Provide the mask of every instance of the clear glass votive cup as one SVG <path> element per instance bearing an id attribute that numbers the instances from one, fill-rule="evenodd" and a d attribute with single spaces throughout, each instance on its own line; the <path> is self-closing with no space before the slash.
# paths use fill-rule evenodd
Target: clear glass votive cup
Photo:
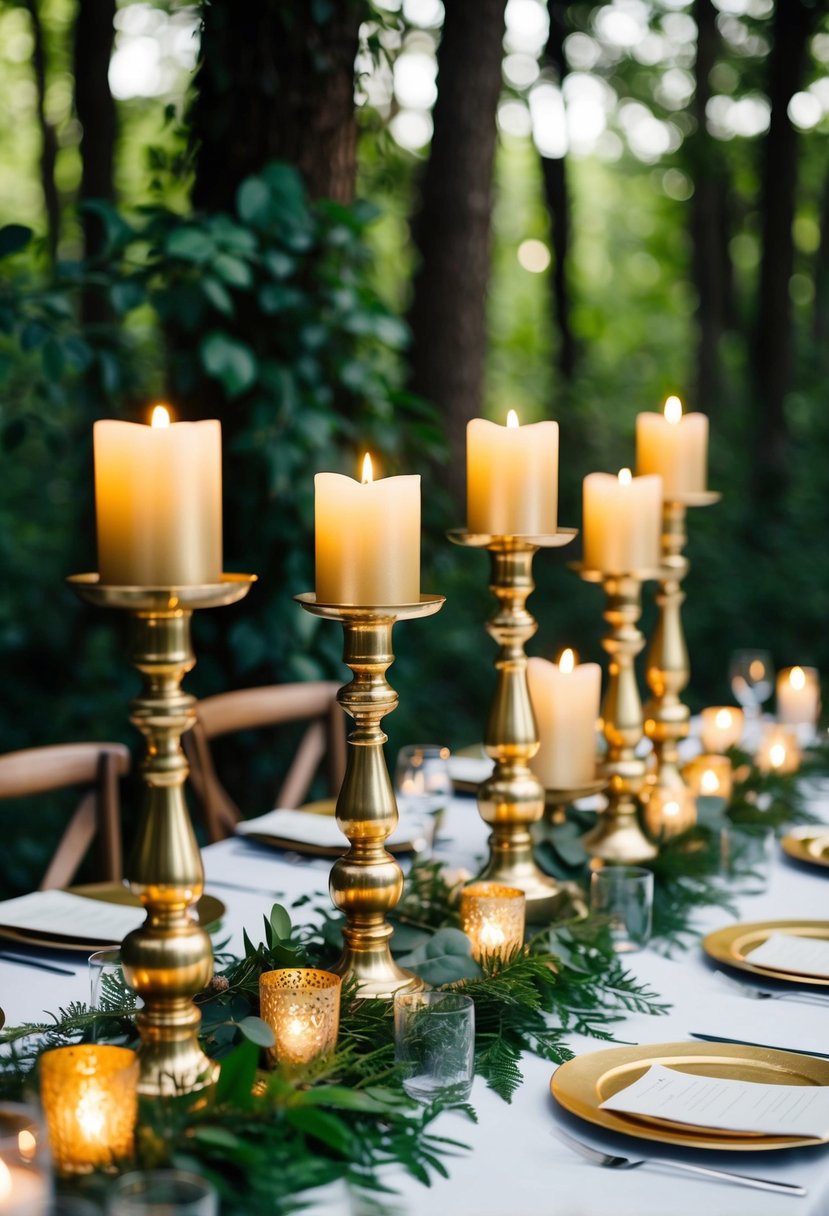
<path id="1" fill-rule="evenodd" d="M 654 886 L 654 874 L 642 866 L 606 865 L 591 874 L 590 905 L 593 912 L 607 917 L 614 950 L 618 953 L 633 952 L 643 948 L 651 936 Z"/>
<path id="2" fill-rule="evenodd" d="M 406 745 L 399 750 L 395 770 L 395 786 L 399 811 L 402 817 L 413 814 L 430 817 L 434 825 L 434 835 L 439 832 L 444 811 L 453 796 L 453 785 L 449 770 L 450 750 L 446 746 L 434 744 Z"/>
<path id="3" fill-rule="evenodd" d="M 427 1103 L 437 1099 L 465 1101 L 470 1095 L 474 1073 L 475 1010 L 472 998 L 463 994 L 437 991 L 397 993 L 394 1004 L 395 1040 L 395 1058 L 403 1067 L 403 1086 L 408 1096 Z"/>
<path id="4" fill-rule="evenodd" d="M 742 894 L 759 894 L 767 890 L 770 878 L 775 842 L 775 833 L 771 827 L 761 824 L 736 824 L 726 820 L 720 827 L 720 871 L 723 876 L 737 883 Z"/>
<path id="5" fill-rule="evenodd" d="M 106 1209 L 107 1216 L 219 1216 L 219 1203 L 216 1190 L 208 1180 L 196 1174 L 176 1169 L 139 1171 L 125 1174 L 113 1183 L 108 1193 Z"/>
<path id="6" fill-rule="evenodd" d="M 41 1116 L 35 1106 L 21 1103 L 3 1102 L 0 1106 L 0 1213 L 48 1213 L 53 1195 L 50 1167 L 51 1163 L 47 1133 Z"/>
<path id="7" fill-rule="evenodd" d="M 141 1008 L 143 1003 L 126 983 L 123 971 L 120 948 L 112 947 L 96 951 L 90 955 L 88 961 L 90 982 L 90 1003 L 92 1008 L 104 1011 L 127 1008 Z"/>

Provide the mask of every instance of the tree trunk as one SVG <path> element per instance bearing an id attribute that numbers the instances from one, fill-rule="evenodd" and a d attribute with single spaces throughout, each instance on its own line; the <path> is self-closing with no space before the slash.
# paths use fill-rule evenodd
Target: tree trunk
<path id="1" fill-rule="evenodd" d="M 446 7 L 442 38 L 438 53 L 438 88 L 431 153 L 421 178 L 419 207 L 412 230 L 420 261 L 413 280 L 413 298 L 409 316 L 413 337 L 411 389 L 434 403 L 445 419 L 451 455 L 450 487 L 459 504 L 463 496 L 466 423 L 482 410 L 484 359 L 486 347 L 486 295 L 489 276 L 493 162 L 496 142 L 496 108 L 500 92 L 505 0 L 453 0 Z"/>
<path id="2" fill-rule="evenodd" d="M 356 171 L 356 124 L 354 112 L 354 69 L 360 24 L 367 14 L 365 0 L 338 0 L 324 16 L 314 16 L 319 7 L 304 1 L 259 0 L 255 3 L 214 3 L 203 5 L 202 56 L 196 82 L 197 95 L 191 110 L 191 131 L 198 154 L 193 200 L 197 208 L 212 211 L 232 210 L 238 184 L 273 159 L 289 162 L 299 169 L 311 198 L 327 197 L 344 203 L 353 199 Z"/>
<path id="3" fill-rule="evenodd" d="M 559 333 L 557 361 L 558 371 L 566 382 L 572 381 L 576 364 L 576 347 L 570 319 L 571 302 L 569 284 L 570 222 L 570 208 L 567 179 L 567 165 L 565 156 L 549 157 L 541 154 L 541 164 L 546 202 L 551 222 L 551 240 L 553 252 L 553 262 L 551 278 L 554 314 Z M 567 34 L 566 17 L 566 5 L 559 0 L 548 0 L 549 33 L 545 57 L 556 73 L 559 86 L 563 84 L 568 69 L 564 49 L 564 40 Z"/>
<path id="4" fill-rule="evenodd" d="M 788 115 L 788 103 L 801 84 L 805 65 L 807 44 L 816 12 L 802 0 L 778 0 L 774 19 L 768 93 L 771 104 L 771 117 L 762 170 L 762 255 L 753 364 L 758 411 L 755 432 L 754 490 L 755 502 L 766 514 L 773 513 L 786 485 L 788 470 L 788 431 L 785 413 L 785 398 L 790 386 L 792 362 L 792 314 L 789 290 L 794 254 L 792 231 L 797 187 L 797 135 Z"/>
<path id="5" fill-rule="evenodd" d="M 74 31 L 75 107 L 82 130 L 80 149 L 82 168 L 79 203 L 94 200 L 115 201 L 113 167 L 117 125 L 116 108 L 108 83 L 108 72 L 114 37 L 115 0 L 78 0 Z M 82 210 L 84 257 L 92 261 L 103 251 L 104 228 L 99 216 Z M 104 322 L 109 316 L 106 300 L 100 291 L 86 289 L 81 300 L 82 319 L 86 324 Z"/>
<path id="6" fill-rule="evenodd" d="M 32 61 L 37 97 L 37 114 L 41 135 L 40 174 L 47 221 L 47 247 L 52 261 L 56 259 L 60 228 L 60 204 L 55 178 L 55 164 L 57 153 L 57 141 L 54 128 L 48 121 L 45 114 L 46 68 L 43 31 L 36 0 L 23 0 L 30 16 L 34 46 Z"/>

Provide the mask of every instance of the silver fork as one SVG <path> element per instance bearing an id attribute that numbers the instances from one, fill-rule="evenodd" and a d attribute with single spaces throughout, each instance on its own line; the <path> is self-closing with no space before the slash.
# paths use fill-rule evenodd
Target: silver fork
<path id="1" fill-rule="evenodd" d="M 781 1000 L 824 1007 L 829 1006 L 829 995 L 825 996 L 819 993 L 803 992 L 772 992 L 736 979 L 718 969 L 714 974 L 715 978 L 733 990 L 750 999 L 763 1000 Z"/>
<path id="2" fill-rule="evenodd" d="M 603 1167 L 613 1169 L 631 1169 L 650 1164 L 692 1173 L 725 1182 L 762 1190 L 782 1193 L 795 1196 L 806 1196 L 807 1189 L 799 1185 L 730 1172 L 694 1164 L 680 1160 L 664 1158 L 632 1158 L 604 1153 L 574 1138 L 559 1127 L 554 1127 L 551 1134 L 568 1147 L 588 1160 Z"/>

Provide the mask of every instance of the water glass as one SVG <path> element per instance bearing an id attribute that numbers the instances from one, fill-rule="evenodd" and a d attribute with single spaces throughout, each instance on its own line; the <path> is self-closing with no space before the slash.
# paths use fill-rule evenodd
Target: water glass
<path id="1" fill-rule="evenodd" d="M 410 1097 L 426 1103 L 437 1099 L 463 1101 L 469 1098 L 474 1072 L 474 1040 L 475 1026 L 474 1003 L 471 997 L 461 994 L 437 991 L 397 993 L 394 1006 L 396 1060 L 403 1065 L 403 1087 Z"/>
<path id="2" fill-rule="evenodd" d="M 116 947 L 98 950 L 89 956 L 90 994 L 90 1001 L 92 1009 L 108 1010 L 128 1008 L 140 1008 L 143 1004 L 126 982 L 123 971 L 120 949 Z"/>
<path id="3" fill-rule="evenodd" d="M 632 952 L 643 948 L 649 940 L 652 924 L 654 877 L 651 871 L 641 866 L 603 866 L 591 874 L 590 903 L 592 912 L 608 918 L 613 949 L 618 953 Z"/>
<path id="4" fill-rule="evenodd" d="M 183 1170 L 170 1169 L 131 1172 L 116 1180 L 109 1191 L 106 1208 L 107 1216 L 218 1216 L 219 1210 L 218 1196 L 212 1184 L 203 1177 Z"/>
<path id="5" fill-rule="evenodd" d="M 755 650 L 743 649 L 733 652 L 730 662 L 729 675 L 733 694 L 744 710 L 747 718 L 754 719 L 759 718 L 761 706 L 771 695 L 774 683 L 774 671 L 770 653 L 765 650 Z"/>
<path id="6" fill-rule="evenodd" d="M 739 883 L 741 894 L 760 894 L 768 888 L 774 851 L 775 835 L 771 827 L 760 824 L 735 824 L 727 821 L 720 827 L 720 871 L 723 876 Z"/>
<path id="7" fill-rule="evenodd" d="M 424 745 L 409 745 L 401 748 L 398 754 L 395 773 L 395 784 L 398 805 L 403 821 L 408 816 L 430 818 L 434 825 L 434 834 L 438 833 L 443 813 L 453 794 L 453 786 L 449 769 L 450 750 L 443 745 L 428 744 Z"/>

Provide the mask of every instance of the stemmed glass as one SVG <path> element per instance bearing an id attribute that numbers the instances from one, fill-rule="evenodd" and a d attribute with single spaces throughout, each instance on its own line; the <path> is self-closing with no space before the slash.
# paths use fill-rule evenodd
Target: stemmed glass
<path id="1" fill-rule="evenodd" d="M 408 745 L 399 750 L 395 772 L 395 785 L 399 810 L 403 821 L 408 816 L 430 819 L 433 825 L 433 837 L 438 833 L 443 813 L 453 794 L 453 786 L 449 769 L 450 750 L 444 746 L 432 744 L 422 745 Z"/>
<path id="2" fill-rule="evenodd" d="M 770 653 L 765 650 L 742 649 L 732 653 L 729 671 L 731 686 L 734 696 L 744 710 L 746 718 L 756 722 L 761 717 L 761 706 L 770 696 L 773 690 L 774 678 L 774 670 Z"/>

